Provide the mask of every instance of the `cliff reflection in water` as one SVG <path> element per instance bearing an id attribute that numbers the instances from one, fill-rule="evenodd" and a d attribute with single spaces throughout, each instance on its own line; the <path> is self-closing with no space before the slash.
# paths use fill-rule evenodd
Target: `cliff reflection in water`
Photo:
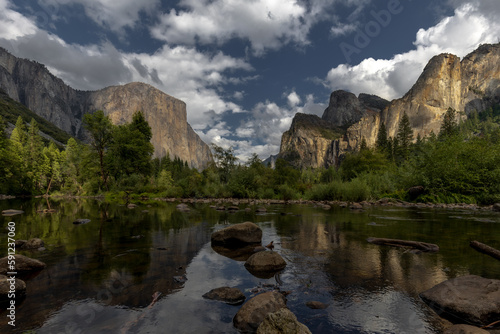
<path id="1" fill-rule="evenodd" d="M 214 288 L 225 286 L 239 287 L 250 299 L 257 289 L 279 287 L 281 291 L 289 291 L 287 306 L 315 333 L 440 333 L 444 323 L 418 297 L 419 293 L 449 278 L 469 274 L 500 279 L 500 263 L 471 249 L 468 245 L 469 238 L 493 244 L 500 217 L 492 213 L 386 208 L 372 208 L 359 212 L 336 208 L 327 211 L 310 206 L 270 206 L 265 214 L 241 210 L 234 213 L 218 212 L 203 204 L 192 205 L 190 213 L 180 213 L 171 203 L 156 203 L 151 206 L 141 205 L 135 209 L 93 201 L 66 201 L 50 203 L 57 213 L 49 215 L 36 212 L 47 206 L 44 199 L 27 202 L 0 201 L 0 209 L 22 208 L 26 214 L 7 218 L 16 222 L 19 238 L 41 237 L 45 242 L 47 250 L 40 253 L 24 253 L 48 263 L 46 269 L 26 279 L 28 297 L 17 307 L 18 332 L 34 328 L 39 333 L 77 332 L 86 333 L 139 333 L 143 332 L 200 333 L 236 333 L 231 320 L 239 308 L 202 298 L 203 294 Z M 264 245 L 274 240 L 275 249 L 288 263 L 284 272 L 268 280 L 255 277 L 245 269 L 242 254 L 227 253 L 210 245 L 210 232 L 228 224 L 239 223 L 252 220 L 262 228 Z M 439 253 L 414 254 L 403 249 L 372 245 L 365 241 L 369 236 L 424 241 L 439 244 Z M 304 303 L 315 300 L 329 305 L 325 310 L 310 310 Z M 148 307 L 156 290 L 163 294 L 153 308 Z M 72 225 L 75 218 L 89 218 L 91 222 L 84 225 Z M 12 332 L 4 320 L 0 320 L 0 332 Z M 186 279 L 184 283 L 177 282 L 174 278 Z M 5 234 L 0 234 L 0 242 L 4 242 Z M 5 226 L 7 220 L 3 216 L 1 223 Z"/>
<path id="2" fill-rule="evenodd" d="M 17 307 L 18 329 L 25 329 L 42 326 L 49 316 L 64 306 L 68 301 L 95 300 L 98 304 L 106 306 L 119 305 L 123 307 L 145 307 L 151 303 L 153 293 L 157 291 L 168 294 L 181 288 L 181 284 L 174 281 L 172 277 L 184 275 L 186 267 L 202 246 L 208 241 L 209 235 L 206 224 L 187 219 L 185 215 L 168 206 L 149 208 L 148 212 L 142 212 L 142 209 L 132 210 L 125 207 L 96 202 L 91 205 L 84 201 L 78 205 L 70 204 L 52 205 L 59 211 L 50 215 L 37 213 L 38 203 L 25 204 L 23 208 L 27 211 L 27 215 L 8 218 L 16 221 L 19 238 L 39 237 L 44 239 L 47 250 L 43 252 L 22 252 L 25 256 L 35 257 L 47 263 L 47 267 L 38 273 L 24 277 L 27 283 L 26 299 Z M 76 217 L 88 217 L 92 221 L 84 225 L 71 224 Z M 0 323 L 0 332 L 5 333 L 12 331 L 2 319 Z M 85 320 L 91 316 L 88 309 L 80 316 Z"/>

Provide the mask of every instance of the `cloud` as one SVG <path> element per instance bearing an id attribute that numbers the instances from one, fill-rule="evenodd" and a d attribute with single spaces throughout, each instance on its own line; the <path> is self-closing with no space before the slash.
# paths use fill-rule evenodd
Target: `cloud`
<path id="1" fill-rule="evenodd" d="M 0 38 L 0 44 L 4 45 L 18 57 L 32 59 L 44 64 L 56 76 L 62 79 L 67 84 L 74 88 L 82 90 L 93 90 L 116 84 L 128 82 L 133 78 L 128 68 L 123 62 L 122 54 L 111 44 L 106 41 L 100 45 L 90 45 L 84 46 L 66 43 L 61 39 L 54 35 L 41 30 L 35 30 L 14 39 L 8 38 Z M 0 21 L 1 25 L 6 21 Z"/>
<path id="2" fill-rule="evenodd" d="M 5 0 L 0 0 L 0 42 L 17 56 L 35 60 L 46 65 L 50 71 L 75 89 L 86 90 L 96 90 L 112 85 L 123 84 L 133 81 L 140 81 L 150 83 L 166 93 L 187 102 L 188 120 L 195 130 L 202 130 L 215 124 L 216 120 L 213 115 L 222 114 L 228 111 L 236 113 L 243 111 L 239 105 L 226 98 L 223 86 L 227 84 L 242 84 L 254 78 L 237 75 L 253 71 L 252 67 L 244 60 L 225 55 L 221 52 L 211 53 L 203 53 L 190 46 L 172 46 L 164 45 L 153 54 L 143 53 L 128 53 L 118 50 L 109 41 L 104 41 L 99 44 L 81 45 L 67 43 L 57 36 L 36 27 L 33 22 L 10 8 Z M 23 28 L 19 28 L 19 22 L 23 22 Z"/>
<path id="3" fill-rule="evenodd" d="M 161 84 L 155 84 L 161 90 L 187 103 L 189 122 L 195 130 L 202 130 L 214 124 L 213 115 L 221 114 L 228 111 L 235 113 L 242 112 L 242 108 L 224 97 L 223 85 L 232 83 L 232 78 L 237 77 L 235 71 L 249 72 L 254 69 L 244 60 L 225 55 L 221 51 L 213 54 L 199 52 L 194 47 L 165 45 L 152 55 L 146 53 L 134 54 L 123 54 L 124 61 L 128 66 L 134 81 L 154 82 L 150 69 L 155 69 L 154 75 Z"/>
<path id="4" fill-rule="evenodd" d="M 332 27 L 330 31 L 333 37 L 337 37 L 341 36 L 346 35 L 353 32 L 357 30 L 357 25 L 353 23 L 347 24 L 340 24 L 340 23 Z"/>
<path id="5" fill-rule="evenodd" d="M 14 40 L 18 38 L 26 35 L 35 33 L 37 29 L 35 24 L 25 17 L 16 11 L 12 10 L 10 2 L 6 0 L 0 0 L 0 22 L 3 22 L 0 25 L 0 39 L 9 39 Z"/>
<path id="6" fill-rule="evenodd" d="M 287 96 L 288 104 L 290 107 L 294 107 L 298 105 L 301 101 L 301 99 L 299 95 L 294 91 L 293 91 Z"/>
<path id="7" fill-rule="evenodd" d="M 309 43 L 307 36 L 312 25 L 320 19 L 324 13 L 322 9 L 329 1 L 321 1 L 306 8 L 305 2 L 290 0 L 190 0 L 181 0 L 180 5 L 185 9 L 179 10 L 173 9 L 163 15 L 157 25 L 150 30 L 155 38 L 172 43 L 179 43 L 193 45 L 197 43 L 206 44 L 215 43 L 221 45 L 234 38 L 245 39 L 249 41 L 255 54 L 262 54 L 267 49 L 277 49 L 288 43 L 295 43 L 301 45 L 305 45 Z"/>
<path id="8" fill-rule="evenodd" d="M 462 57 L 466 55 L 484 43 L 496 43 L 500 34 L 500 25 L 497 18 L 500 11 L 496 0 L 490 1 L 482 2 L 476 1 L 452 1 L 462 3 L 454 12 L 453 16 L 443 18 L 438 24 L 427 29 L 420 29 L 417 33 L 414 43 L 415 49 L 395 56 L 390 59 L 378 59 L 368 58 L 356 65 L 341 64 L 329 71 L 323 83 L 331 90 L 343 89 L 358 94 L 362 92 L 375 94 L 388 99 L 398 98 L 404 95 L 415 82 L 430 58 L 437 54 L 445 52 L 452 53 Z M 490 13 L 491 8 L 495 7 L 496 14 Z M 496 2 L 496 7 L 491 4 Z"/>
<path id="9" fill-rule="evenodd" d="M 235 147 L 235 151 L 242 161 L 249 158 L 251 153 L 257 153 L 260 158 L 264 159 L 279 152 L 282 133 L 289 130 L 294 116 L 297 112 L 310 114 L 321 115 L 327 106 L 325 103 L 317 103 L 313 94 L 306 95 L 304 103 L 300 104 L 302 100 L 295 91 L 285 95 L 288 107 L 279 106 L 276 102 L 268 101 L 257 103 L 252 109 L 248 118 L 241 121 L 240 125 L 233 133 L 242 140 L 234 140 L 230 143 Z M 249 139 L 253 139 L 253 146 L 248 146 Z M 293 102 L 292 106 L 289 104 L 290 98 Z"/>
<path id="10" fill-rule="evenodd" d="M 86 15 L 99 25 L 122 34 L 124 27 L 133 28 L 139 21 L 141 13 L 153 14 L 160 4 L 160 0 L 143 0 L 139 1 L 135 0 L 39 0 L 40 6 L 53 17 L 57 17 L 59 14 L 60 6 L 69 5 L 80 5 L 84 8 Z"/>

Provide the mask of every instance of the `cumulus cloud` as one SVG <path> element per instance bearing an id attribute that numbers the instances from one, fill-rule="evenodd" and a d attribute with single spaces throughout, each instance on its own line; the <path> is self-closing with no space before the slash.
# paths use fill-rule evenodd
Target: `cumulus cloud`
<path id="1" fill-rule="evenodd" d="M 321 115 L 327 106 L 325 103 L 317 103 L 313 94 L 305 95 L 305 101 L 301 104 L 302 99 L 295 91 L 284 95 L 286 98 L 288 106 L 280 106 L 276 102 L 270 101 L 261 102 L 256 104 L 249 113 L 249 117 L 241 121 L 240 125 L 234 132 L 238 138 L 234 139 L 229 142 L 222 142 L 225 144 L 231 144 L 240 160 L 248 159 L 252 153 L 257 153 L 261 159 L 265 159 L 271 155 L 277 154 L 279 151 L 282 133 L 286 131 L 290 128 L 293 118 L 297 112 L 310 114 Z M 292 97 L 293 105 L 289 105 L 290 97 Z M 252 146 L 247 145 L 249 142 L 253 142 Z"/>
<path id="2" fill-rule="evenodd" d="M 213 115 L 231 111 L 236 113 L 244 111 L 240 106 L 224 98 L 223 85 L 228 83 L 235 84 L 243 83 L 251 78 L 240 78 L 234 71 L 248 72 L 254 70 L 246 61 L 226 55 L 221 52 L 211 53 L 203 53 L 192 47 L 180 46 L 172 47 L 166 44 L 153 54 L 141 53 L 127 53 L 116 49 L 111 43 L 104 41 L 99 44 L 85 45 L 69 44 L 57 36 L 36 27 L 33 22 L 8 7 L 6 0 L 0 0 L 0 43 L 5 46 L 18 57 L 33 59 L 46 65 L 50 71 L 74 88 L 82 90 L 96 90 L 107 86 L 127 83 L 131 81 L 140 81 L 150 83 L 168 94 L 185 101 L 188 107 L 188 120 L 196 131 L 214 125 L 217 120 Z M 26 22 L 19 29 L 19 22 Z"/>
<path id="3" fill-rule="evenodd" d="M 42 30 L 35 29 L 33 33 L 31 31 L 14 39 L 10 38 L 0 38 L 0 43 L 5 46 L 18 57 L 32 59 L 44 64 L 55 75 L 60 78 L 73 88 L 84 90 L 93 90 L 116 84 L 129 82 L 132 78 L 130 71 L 123 61 L 122 55 L 112 44 L 105 42 L 100 45 L 89 45 L 85 46 L 68 44 L 61 39 L 54 35 Z"/>
<path id="4" fill-rule="evenodd" d="M 0 25 L 0 38 L 5 39 L 16 39 L 20 37 L 24 36 L 28 34 L 33 34 L 37 29 L 33 22 L 28 19 L 16 11 L 12 10 L 10 2 L 6 0 L 0 0 L 0 20 L 3 24 Z"/>
<path id="5" fill-rule="evenodd" d="M 160 0 L 108 0 L 39 0 L 39 5 L 54 17 L 59 16 L 60 5 L 82 5 L 87 16 L 101 26 L 112 30 L 116 32 L 120 32 L 122 28 L 127 27 L 133 28 L 139 20 L 141 12 L 151 14 L 159 7 Z"/>
<path id="6" fill-rule="evenodd" d="M 304 2 L 292 0 L 256 0 L 252 1 L 242 0 L 181 0 L 180 5 L 186 9 L 180 10 L 173 9 L 163 15 L 159 24 L 152 28 L 152 34 L 155 38 L 172 43 L 194 44 L 199 43 L 206 44 L 213 43 L 222 44 L 233 38 L 240 38 L 249 40 L 253 50 L 257 54 L 261 54 L 267 49 L 276 49 L 287 43 L 291 42 L 304 45 L 309 43 L 307 36 L 312 25 L 319 20 L 323 12 L 322 8 L 327 5 L 327 1 L 321 1 L 307 8 Z"/>
<path id="7" fill-rule="evenodd" d="M 287 96 L 288 104 L 290 107 L 294 107 L 300 103 L 301 101 L 301 99 L 299 95 L 294 91 L 293 91 Z"/>
<path id="8" fill-rule="evenodd" d="M 247 71 L 254 70 L 248 63 L 243 60 L 226 55 L 221 52 L 214 54 L 206 54 L 198 51 L 193 47 L 179 46 L 172 47 L 165 45 L 152 55 L 144 53 L 140 54 L 124 54 L 123 57 L 131 72 L 134 81 L 141 81 L 152 82 L 151 69 L 155 69 L 155 75 L 162 84 L 156 86 L 167 93 L 186 102 L 188 110 L 188 119 L 194 130 L 201 130 L 214 125 L 213 115 L 230 111 L 237 113 L 243 111 L 240 106 L 224 98 L 220 87 L 231 81 L 232 74 L 225 74 L 236 70 Z"/>
<path id="9" fill-rule="evenodd" d="M 498 15 L 491 15 L 490 10 L 491 1 L 481 2 L 464 2 L 456 9 L 453 16 L 444 18 L 436 25 L 428 29 L 421 29 L 416 33 L 415 49 L 395 56 L 390 59 L 378 59 L 368 58 L 354 66 L 343 64 L 331 69 L 328 73 L 324 82 L 327 87 L 333 90 L 340 89 L 348 90 L 356 94 L 361 92 L 375 94 L 388 99 L 398 98 L 405 94 L 416 80 L 431 57 L 437 54 L 445 52 L 452 53 L 462 57 L 469 53 L 483 43 L 496 43 L 500 34 L 500 25 L 497 19 Z M 496 13 L 500 12 L 497 4 Z"/>

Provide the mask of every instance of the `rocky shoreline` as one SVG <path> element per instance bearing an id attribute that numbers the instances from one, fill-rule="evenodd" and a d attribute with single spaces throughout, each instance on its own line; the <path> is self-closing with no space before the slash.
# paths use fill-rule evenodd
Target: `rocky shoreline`
<path id="1" fill-rule="evenodd" d="M 380 207 L 389 206 L 407 208 L 423 208 L 448 209 L 471 210 L 494 211 L 500 212 L 500 203 L 487 206 L 481 206 L 476 204 L 458 203 L 449 204 L 439 203 L 419 203 L 407 202 L 391 198 L 383 198 L 378 200 L 357 202 L 333 201 L 292 200 L 260 199 L 246 199 L 224 198 L 211 198 L 205 199 L 187 198 L 154 198 L 154 200 L 169 202 L 177 202 L 194 204 L 198 203 L 203 204 L 217 204 L 221 206 L 227 205 L 236 206 L 241 204 L 254 205 L 313 205 L 327 210 L 333 207 L 349 208 L 353 210 L 360 210 L 372 207 Z"/>

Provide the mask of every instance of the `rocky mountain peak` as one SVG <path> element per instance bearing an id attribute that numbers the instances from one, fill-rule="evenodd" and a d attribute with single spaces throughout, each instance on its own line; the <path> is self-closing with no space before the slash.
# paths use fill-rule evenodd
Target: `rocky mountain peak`
<path id="1" fill-rule="evenodd" d="M 388 101 L 375 95 L 361 94 L 357 97 L 352 93 L 342 90 L 338 90 L 331 93 L 329 105 L 325 110 L 322 119 L 327 121 L 338 127 L 343 127 L 345 128 L 354 124 L 360 120 L 368 112 L 379 112 L 385 108 L 389 103 Z"/>
<path id="2" fill-rule="evenodd" d="M 322 142 L 322 148 L 332 144 L 338 149 L 337 156 L 358 148 L 364 138 L 369 146 L 374 146 L 381 122 L 385 124 L 388 136 L 392 137 L 396 135 L 399 123 L 404 113 L 407 114 L 414 132 L 414 139 L 419 135 L 423 138 L 432 133 L 438 134 L 446 110 L 451 107 L 464 117 L 474 110 L 482 111 L 500 102 L 500 43 L 494 45 L 484 44 L 461 60 L 458 56 L 447 53 L 440 54 L 431 58 L 413 87 L 401 98 L 389 102 L 378 97 L 362 94 L 357 97 L 351 93 L 343 91 L 334 91 L 330 97 L 330 103 L 322 118 L 331 124 L 348 129 L 342 139 L 334 139 L 329 142 Z M 303 159 L 301 167 L 327 166 L 332 164 L 331 154 L 326 149 L 316 150 L 317 141 L 311 141 L 319 131 L 315 126 L 315 131 L 308 134 L 295 132 L 296 137 L 292 136 L 294 132 L 286 132 L 282 139 L 282 147 L 290 151 L 292 146 L 284 146 L 283 142 L 295 144 L 292 149 L 298 152 L 295 156 L 305 156 L 304 152 L 311 155 L 316 149 L 315 160 Z M 306 139 L 306 135 L 312 136 Z"/>
<path id="3" fill-rule="evenodd" d="M 364 109 L 362 104 L 354 94 L 343 90 L 338 90 L 331 93 L 330 97 L 329 106 L 325 110 L 323 114 L 322 119 L 327 121 L 339 127 L 343 127 L 351 125 L 360 120 L 363 115 Z"/>
<path id="4" fill-rule="evenodd" d="M 207 166 L 212 160 L 210 149 L 198 136 L 187 122 L 186 103 L 168 95 L 148 84 L 135 82 L 120 86 L 114 86 L 95 91 L 78 91 L 68 86 L 60 79 L 51 74 L 44 65 L 28 60 L 15 57 L 0 47 L 0 87 L 13 99 L 21 103 L 37 114 L 69 134 L 80 139 L 86 139 L 82 124 L 83 115 L 98 110 L 103 110 L 111 119 L 114 124 L 121 124 L 130 121 L 134 112 L 139 111 L 143 112 L 152 129 L 152 143 L 155 149 L 155 156 L 160 157 L 165 156 L 168 151 L 172 158 L 176 156 L 187 162 L 193 167 L 201 169 Z"/>

